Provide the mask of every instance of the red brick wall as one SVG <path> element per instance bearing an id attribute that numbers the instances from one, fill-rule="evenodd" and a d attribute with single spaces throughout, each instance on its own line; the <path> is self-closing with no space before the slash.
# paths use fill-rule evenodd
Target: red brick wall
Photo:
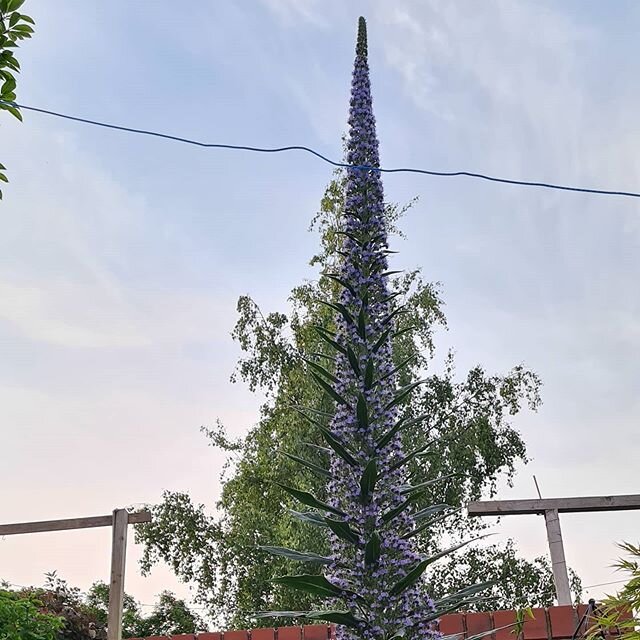
<path id="1" fill-rule="evenodd" d="M 515 611 L 508 610 L 483 613 L 474 612 L 445 615 L 440 619 L 440 629 L 444 635 L 462 634 L 466 638 L 482 632 L 496 629 L 495 633 L 487 636 L 487 640 L 567 640 L 572 638 L 578 624 L 587 609 L 587 605 L 578 605 L 577 607 L 563 606 L 533 609 L 534 619 L 527 618 L 524 624 L 522 636 L 516 639 L 512 633 L 513 627 L 501 629 L 515 622 Z M 333 626 L 320 624 L 290 627 L 264 628 L 249 630 L 179 635 L 172 636 L 172 640 L 332 640 Z M 134 640 L 166 640 L 166 637 L 154 637 Z M 617 630 L 609 630 L 609 636 L 616 636 Z M 579 637 L 583 636 L 584 624 Z"/>

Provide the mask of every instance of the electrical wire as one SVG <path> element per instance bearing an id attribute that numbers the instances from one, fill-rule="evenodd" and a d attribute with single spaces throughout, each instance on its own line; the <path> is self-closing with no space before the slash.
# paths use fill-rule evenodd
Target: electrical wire
<path id="1" fill-rule="evenodd" d="M 627 191 L 577 187 L 552 183 L 533 181 L 509 179 L 468 171 L 440 171 L 415 168 L 385 168 L 366 165 L 354 165 L 335 161 L 309 147 L 302 145 L 293 145 L 271 148 L 242 145 L 218 143 L 208 143 L 179 136 L 107 123 L 53 111 L 47 109 L 1 100 L 0 103 L 17 108 L 40 113 L 68 120 L 105 128 L 164 139 L 206 148 L 226 149 L 262 153 L 278 153 L 292 151 L 302 151 L 308 153 L 337 168 L 346 168 L 384 173 L 410 173 L 441 177 L 468 177 L 497 183 L 582 193 L 640 198 L 640 193 Z"/>

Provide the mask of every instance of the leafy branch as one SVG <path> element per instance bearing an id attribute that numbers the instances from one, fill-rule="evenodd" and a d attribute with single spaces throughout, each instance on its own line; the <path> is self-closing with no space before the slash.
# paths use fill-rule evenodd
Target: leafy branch
<path id="1" fill-rule="evenodd" d="M 15 104 L 16 96 L 16 74 L 20 72 L 20 65 L 12 50 L 18 48 L 21 41 L 30 38 L 34 32 L 33 28 L 34 22 L 32 18 L 18 11 L 23 4 L 25 0 L 0 0 L 0 109 L 8 112 L 22 122 L 22 115 Z M 9 182 L 5 173 L 6 167 L 0 163 L 0 181 Z M 0 189 L 0 199 L 2 199 L 2 193 Z"/>

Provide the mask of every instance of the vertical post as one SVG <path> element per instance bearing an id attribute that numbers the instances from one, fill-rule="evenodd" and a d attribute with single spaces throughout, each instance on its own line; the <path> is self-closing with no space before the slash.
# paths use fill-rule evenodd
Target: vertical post
<path id="1" fill-rule="evenodd" d="M 128 513 L 126 509 L 115 509 L 113 513 L 112 536 L 111 576 L 110 580 L 107 631 L 107 640 L 122 640 L 122 624 L 124 589 L 124 583 L 128 521 Z"/>
<path id="2" fill-rule="evenodd" d="M 558 605 L 571 605 L 571 594 L 560 525 L 558 509 L 549 509 L 544 512 L 545 519 L 554 580 L 556 591 Z"/>

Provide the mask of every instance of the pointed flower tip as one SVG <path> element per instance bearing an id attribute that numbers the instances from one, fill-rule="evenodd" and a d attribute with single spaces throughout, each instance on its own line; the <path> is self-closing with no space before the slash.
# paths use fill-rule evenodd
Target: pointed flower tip
<path id="1" fill-rule="evenodd" d="M 357 40 L 356 55 L 367 57 L 367 36 L 366 23 L 365 18 L 361 16 L 358 22 L 358 31 Z"/>

